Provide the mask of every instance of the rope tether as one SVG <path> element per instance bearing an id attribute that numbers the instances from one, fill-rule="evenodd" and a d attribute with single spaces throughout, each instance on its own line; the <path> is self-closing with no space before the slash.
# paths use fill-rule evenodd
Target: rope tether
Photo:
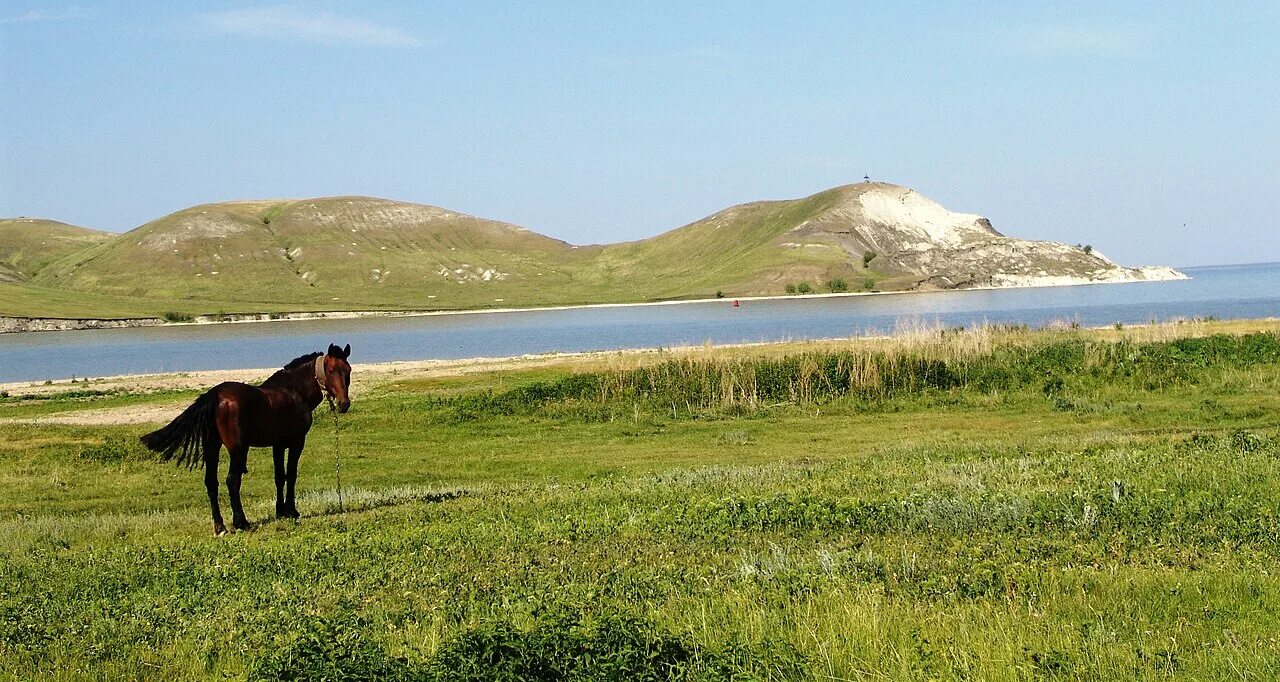
<path id="1" fill-rule="evenodd" d="M 339 445 L 339 421 L 338 414 L 332 396 L 327 396 L 327 400 L 334 426 L 334 441 L 335 473 L 340 514 L 345 512 L 341 482 L 340 450 Z"/>
<path id="2" fill-rule="evenodd" d="M 339 430 L 339 424 L 338 413 L 336 409 L 333 396 L 326 385 L 327 373 L 324 363 L 324 355 L 320 355 L 316 359 L 314 366 L 315 379 L 328 406 L 333 419 L 334 430 L 335 471 L 340 514 L 345 512 L 342 493 L 340 467 Z"/>

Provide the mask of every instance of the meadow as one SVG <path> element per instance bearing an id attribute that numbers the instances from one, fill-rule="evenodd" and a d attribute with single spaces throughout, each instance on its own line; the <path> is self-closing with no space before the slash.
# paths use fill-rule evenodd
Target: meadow
<path id="1" fill-rule="evenodd" d="M 319 412 L 302 463 L 298 521 L 274 521 L 270 455 L 253 451 L 243 493 L 254 531 L 213 538 L 199 473 L 160 464 L 135 442 L 153 423 L 78 425 L 46 421 L 51 414 L 183 403 L 196 392 L 70 389 L 0 396 L 0 677 L 65 679 L 1026 680 L 1273 679 L 1280 666 L 1280 322 L 1197 322 L 1131 329 L 918 328 L 888 338 L 594 356 L 501 371 L 391 375 L 359 388 L 340 426 L 342 501 L 336 495 L 333 424 Z"/>

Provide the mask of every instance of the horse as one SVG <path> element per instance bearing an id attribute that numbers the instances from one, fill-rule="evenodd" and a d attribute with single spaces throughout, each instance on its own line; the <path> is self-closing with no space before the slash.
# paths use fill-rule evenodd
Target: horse
<path id="1" fill-rule="evenodd" d="M 248 473 L 247 456 L 250 447 L 272 447 L 275 473 L 277 518 L 299 518 L 295 500 L 298 461 L 313 421 L 312 412 L 326 398 L 342 414 L 350 408 L 349 390 L 351 368 L 348 360 L 351 349 L 349 344 L 344 348 L 331 344 L 326 352 L 313 352 L 292 360 L 258 386 L 237 382 L 224 382 L 212 388 L 198 398 L 167 426 L 140 437 L 142 444 L 160 455 L 163 462 L 175 460 L 189 468 L 204 466 L 204 480 L 212 515 L 214 536 L 227 533 L 219 508 L 217 475 L 220 449 L 225 446 L 231 460 L 226 482 L 233 513 L 232 527 L 237 530 L 247 530 L 251 527 L 243 511 L 240 497 L 241 475 Z"/>

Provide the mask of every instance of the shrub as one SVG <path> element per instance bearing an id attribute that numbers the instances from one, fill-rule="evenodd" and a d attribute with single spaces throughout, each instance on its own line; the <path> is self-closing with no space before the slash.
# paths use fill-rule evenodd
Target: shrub
<path id="1" fill-rule="evenodd" d="M 184 322 L 192 322 L 193 316 L 187 313 L 170 311 L 161 313 L 161 317 L 167 322 L 173 323 Z"/>
<path id="2" fill-rule="evenodd" d="M 788 680 L 801 676 L 806 662 L 792 646 L 770 642 L 757 645 L 732 642 L 722 651 L 710 650 L 664 630 L 642 618 L 625 614 L 586 615 L 573 608 L 557 607 L 530 629 L 521 629 L 508 622 L 493 622 L 474 626 L 440 648 L 421 679 L 442 682 L 461 682 L 475 680 L 634 680 L 655 682 L 669 680 L 735 680 L 760 679 L 764 673 L 776 673 Z"/>
<path id="3" fill-rule="evenodd" d="M 868 268 L 870 262 L 876 258 L 878 254 L 873 251 L 869 250 L 865 251 L 862 257 L 862 263 L 864 268 Z"/>
<path id="4" fill-rule="evenodd" d="M 801 282 L 796 285 L 796 292 L 800 294 L 806 294 L 812 292 L 812 288 L 810 284 L 806 282 Z"/>
<path id="5" fill-rule="evenodd" d="M 826 288 L 832 293 L 842 293 L 848 291 L 848 284 L 841 278 L 837 277 L 831 279 L 826 282 Z"/>
<path id="6" fill-rule="evenodd" d="M 591 622 L 562 611 L 543 620 L 530 631 L 522 631 L 509 623 L 484 624 L 470 629 L 442 648 L 432 662 L 432 679 L 454 681 L 500 679 L 523 680 L 580 680 L 601 679 L 632 680 L 663 680 L 684 678 L 700 653 L 695 646 L 661 632 L 642 620 L 624 616 L 608 616 Z"/>
<path id="7" fill-rule="evenodd" d="M 797 293 L 797 286 L 793 283 L 789 283 L 784 287 L 785 291 L 788 295 L 792 295 Z"/>
<path id="8" fill-rule="evenodd" d="M 491 621 L 472 626 L 443 644 L 429 662 L 417 663 L 393 656 L 369 635 L 370 625 L 363 619 L 350 616 L 310 619 L 296 625 L 302 634 L 252 664 L 248 677 L 252 680 L 324 680 L 328 681 L 387 680 L 393 682 L 460 682 L 490 680 L 570 681 L 631 680 L 656 682 L 668 680 L 712 680 L 797 679 L 802 676 L 807 662 L 795 648 L 784 642 L 746 643 L 732 639 L 720 650 L 707 649 L 662 629 L 645 619 L 626 614 L 588 615 L 565 606 L 554 606 L 530 628 L 521 628 L 508 621 Z"/>
<path id="9" fill-rule="evenodd" d="M 731 430 L 719 434 L 716 439 L 719 444 L 728 445 L 736 445 L 738 446 L 750 444 L 753 440 L 750 432 L 743 430 Z"/>
<path id="10" fill-rule="evenodd" d="M 367 626 L 363 620 L 347 616 L 339 616 L 334 618 L 322 618 L 303 621 L 292 626 L 299 634 L 296 639 L 285 646 L 272 649 L 268 656 L 256 662 L 249 672 L 249 679 L 259 681 L 325 680 L 335 682 L 355 682 L 365 680 L 384 680 L 392 682 L 427 679 L 404 659 L 394 658 L 379 644 L 371 640 L 366 634 Z"/>

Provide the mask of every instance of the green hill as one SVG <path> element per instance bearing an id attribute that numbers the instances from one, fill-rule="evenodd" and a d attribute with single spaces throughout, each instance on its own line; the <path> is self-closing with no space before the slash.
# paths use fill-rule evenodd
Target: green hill
<path id="1" fill-rule="evenodd" d="M 62 261 L 40 273 L 33 283 L 50 289 L 88 291 L 133 299 L 160 299 L 176 310 L 193 301 L 226 301 L 219 309 L 240 312 L 263 310 L 468 308 L 632 301 L 703 296 L 783 293 L 782 279 L 821 281 L 822 276 L 848 265 L 826 253 L 820 257 L 775 246 L 776 238 L 826 205 L 831 198 L 821 195 L 806 200 L 756 203 L 737 207 L 650 239 L 614 245 L 574 246 L 512 225 L 481 219 L 434 207 L 363 197 L 231 202 L 198 206 L 171 214 Z"/>
<path id="2" fill-rule="evenodd" d="M 361 197 L 337 197 L 321 199 L 233 202 L 197 206 L 166 216 L 61 262 L 41 273 L 34 283 L 41 286 L 165 300 L 179 307 L 188 300 L 226 301 L 229 309 L 258 309 L 235 304 L 279 304 L 301 309 L 468 307 L 481 305 L 531 287 L 529 279 L 543 275 L 550 291 L 563 282 L 551 267 L 572 249 L 566 244 L 513 226 L 427 206 Z"/>
<path id="3" fill-rule="evenodd" d="M 0 281 L 8 282 L 23 281 L 31 278 L 47 265 L 59 259 L 110 239 L 114 235 L 55 221 L 33 218 L 16 218 L 12 219 L 0 219 Z"/>
<path id="4" fill-rule="evenodd" d="M 1104 281 L 1150 278 L 1157 274 L 1119 267 L 1098 254 L 1062 244 L 1004 238 L 981 216 L 953 213 L 909 189 L 883 182 L 841 186 L 802 199 L 745 203 L 649 239 L 610 245 L 575 246 L 519 227 L 429 206 L 365 197 L 223 202 L 184 209 L 106 241 L 99 234 L 74 252 L 23 273 L 28 282 L 19 295 L 0 296 L 0 315 L 88 316 L 65 297 L 68 292 L 86 292 L 108 299 L 91 306 L 95 310 L 200 313 L 386 309 L 452 309 L 639 301 L 716 296 L 777 295 L 796 285 L 823 292 L 837 279 L 849 290 L 935 288 L 1061 283 L 1053 278 Z M 31 305 L 49 291 L 50 306 Z"/>

